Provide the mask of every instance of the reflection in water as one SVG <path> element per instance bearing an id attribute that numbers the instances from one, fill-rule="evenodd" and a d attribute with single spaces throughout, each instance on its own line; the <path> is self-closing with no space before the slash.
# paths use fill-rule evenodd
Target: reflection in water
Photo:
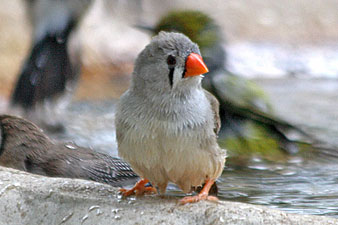
<path id="1" fill-rule="evenodd" d="M 219 199 L 256 204 L 276 208 L 295 213 L 325 215 L 338 217 L 338 207 L 337 203 L 338 195 L 338 166 L 338 159 L 335 161 L 327 157 L 312 155 L 306 155 L 306 157 L 296 156 L 291 157 L 284 162 L 272 162 L 264 160 L 258 157 L 254 157 L 244 165 L 238 164 L 232 164 L 230 159 L 221 177 L 218 182 L 219 192 Z M 67 141 L 73 141 L 80 145 L 91 147 L 99 151 L 105 152 L 111 155 L 117 155 L 114 125 L 114 105 L 116 101 L 103 101 L 99 102 L 75 102 L 66 113 L 65 118 L 67 121 L 67 134 L 60 136 L 54 136 L 55 138 Z M 183 193 L 178 190 L 173 184 L 168 187 L 168 195 L 183 196 Z"/>

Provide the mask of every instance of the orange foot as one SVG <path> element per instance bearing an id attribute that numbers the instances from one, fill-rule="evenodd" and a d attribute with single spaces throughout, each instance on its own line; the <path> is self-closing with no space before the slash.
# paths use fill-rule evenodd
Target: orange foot
<path id="1" fill-rule="evenodd" d="M 197 202 L 203 200 L 207 200 L 215 202 L 219 201 L 218 200 L 218 198 L 214 196 L 209 196 L 209 191 L 213 184 L 214 184 L 214 180 L 206 180 L 206 182 L 203 188 L 199 194 L 195 196 L 189 196 L 185 197 L 178 202 L 182 205 L 183 205 L 187 203 L 192 203 Z"/>
<path id="2" fill-rule="evenodd" d="M 156 194 L 157 192 L 156 188 L 152 187 L 145 187 L 145 185 L 150 181 L 146 179 L 141 179 L 143 180 L 138 181 L 133 188 L 129 190 L 125 189 L 121 189 L 119 190 L 125 198 L 126 197 L 132 195 L 140 196 L 146 194 Z"/>

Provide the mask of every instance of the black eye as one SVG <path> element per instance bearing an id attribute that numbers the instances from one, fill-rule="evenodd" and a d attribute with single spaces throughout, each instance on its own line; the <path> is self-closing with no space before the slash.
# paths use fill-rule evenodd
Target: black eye
<path id="1" fill-rule="evenodd" d="M 167 59 L 167 62 L 168 66 L 175 66 L 176 64 L 176 58 L 174 56 L 170 55 L 169 55 Z"/>

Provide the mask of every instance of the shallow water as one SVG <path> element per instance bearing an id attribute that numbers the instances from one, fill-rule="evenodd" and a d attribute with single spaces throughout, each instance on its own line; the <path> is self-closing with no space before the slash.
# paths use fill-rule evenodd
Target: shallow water
<path id="1" fill-rule="evenodd" d="M 297 213 L 323 215 L 338 217 L 338 158 L 332 158 L 322 155 L 311 154 L 303 156 L 291 156 L 284 162 L 275 162 L 267 161 L 256 156 L 244 165 L 228 164 L 218 182 L 219 192 L 219 198 L 228 200 L 263 205 L 273 208 L 277 208 L 287 211 Z M 338 88 L 338 83 L 334 80 L 282 79 L 284 80 L 256 80 L 268 92 L 277 114 L 287 120 L 299 125 L 319 138 L 337 147 L 336 135 L 338 135 L 338 119 L 334 120 L 338 114 L 335 93 Z M 98 151 L 106 152 L 111 155 L 117 156 L 114 126 L 114 100 L 96 102 L 74 102 L 66 113 L 67 127 L 67 134 L 54 137 L 60 140 L 73 141 L 80 145 L 91 147 Z M 168 194 L 182 196 L 180 192 L 173 186 L 169 186 Z"/>
<path id="2" fill-rule="evenodd" d="M 265 162 L 258 159 L 253 160 L 249 166 L 245 167 L 226 167 L 222 176 L 219 180 L 219 197 L 228 200 L 263 205 L 295 213 L 323 215 L 338 217 L 338 207 L 337 203 L 338 195 L 338 169 L 337 165 L 338 161 L 334 162 L 326 161 L 327 162 L 305 161 L 295 158 L 284 164 L 278 164 L 269 162 Z"/>

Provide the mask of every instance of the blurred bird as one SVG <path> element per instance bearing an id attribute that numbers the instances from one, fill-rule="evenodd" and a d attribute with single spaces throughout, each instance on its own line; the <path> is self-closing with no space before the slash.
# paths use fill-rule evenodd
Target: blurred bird
<path id="1" fill-rule="evenodd" d="M 66 1 L 50 0 L 26 0 L 29 18 L 33 26 L 33 40 L 30 52 L 24 64 L 11 97 L 11 104 L 13 108 L 23 110 L 24 116 L 51 131 L 63 131 L 63 124 L 58 120 L 56 112 L 59 107 L 64 106 L 65 101 L 69 100 L 72 91 L 77 81 L 81 65 L 79 44 L 74 44 L 70 55 L 69 46 L 69 41 L 71 36 L 89 7 L 91 0 L 70 0 Z"/>
<path id="2" fill-rule="evenodd" d="M 291 154 L 298 152 L 298 144 L 304 142 L 293 141 L 287 136 L 291 133 L 297 133 L 297 137 L 309 137 L 304 132 L 295 126 L 274 116 L 270 105 L 267 98 L 262 90 L 253 82 L 229 72 L 226 67 L 226 53 L 223 47 L 224 43 L 220 29 L 213 19 L 200 11 L 175 11 L 170 13 L 161 19 L 154 28 L 139 26 L 140 27 L 152 31 L 154 35 L 161 31 L 173 31 L 180 32 L 188 36 L 191 40 L 199 45 L 204 60 L 209 70 L 208 75 L 203 79 L 202 86 L 214 95 L 220 103 L 220 116 L 222 124 L 220 135 L 221 144 L 228 149 L 240 153 L 248 153 L 248 151 L 270 152 L 274 149 L 280 149 Z"/>
<path id="3" fill-rule="evenodd" d="M 185 193 L 191 192 L 193 187 L 201 186 L 205 182 L 203 189 L 197 196 L 187 196 L 180 201 L 181 204 L 203 200 L 215 200 L 215 197 L 208 196 L 210 189 L 223 170 L 226 152 L 217 145 L 217 134 L 220 128 L 218 110 L 218 102 L 212 95 L 201 87 L 202 74 L 209 71 L 204 63 L 197 45 L 192 42 L 184 34 L 160 32 L 158 36 L 154 37 L 151 42 L 137 57 L 130 87 L 121 97 L 117 107 L 115 121 L 119 155 L 129 163 L 133 169 L 142 179 L 130 190 L 121 190 L 124 196 L 154 190 L 147 190 L 143 185 L 149 182 L 158 187 L 160 194 L 165 193 L 168 182 L 172 182 L 178 185 Z"/>
<path id="4" fill-rule="evenodd" d="M 116 158 L 85 148 L 77 146 L 72 143 L 55 143 L 51 140 L 35 125 L 27 120 L 12 116 L 6 115 L 0 115 L 0 165 L 36 174 L 53 177 L 77 178 L 81 179 L 90 180 L 115 186 L 120 186 L 135 183 L 138 177 L 132 170 L 128 164 L 120 159 Z"/>

